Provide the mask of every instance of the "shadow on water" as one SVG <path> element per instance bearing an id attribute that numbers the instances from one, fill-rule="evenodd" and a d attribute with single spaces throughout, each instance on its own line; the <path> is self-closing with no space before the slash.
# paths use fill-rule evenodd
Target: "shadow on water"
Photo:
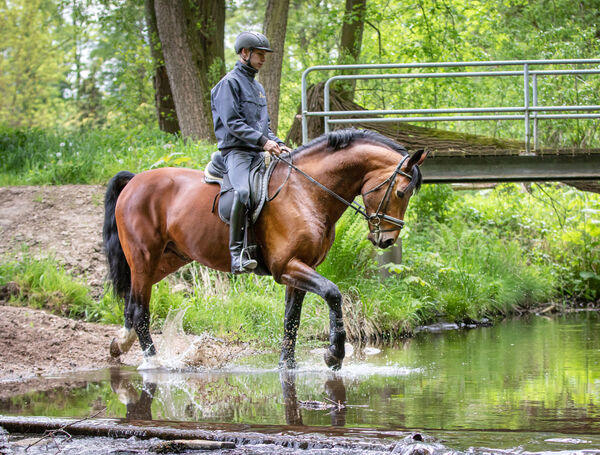
<path id="1" fill-rule="evenodd" d="M 424 332 L 400 346 L 356 352 L 348 361 L 341 372 L 333 373 L 322 366 L 319 352 L 304 351 L 300 357 L 300 369 L 283 373 L 272 367 L 278 362 L 276 355 L 252 359 L 222 370 L 176 372 L 161 370 L 139 372 L 129 368 L 116 368 L 48 380 L 56 382 L 45 391 L 31 391 L 0 399 L 0 414 L 25 416 L 84 417 L 104 408 L 102 416 L 124 422 L 173 428 L 200 428 L 222 434 L 255 435 L 230 437 L 243 439 L 244 446 L 225 453 L 271 453 L 275 443 L 281 453 L 337 447 L 336 453 L 390 453 L 509 453 L 600 453 L 600 320 L 596 313 L 588 313 L 551 319 L 535 317 L 528 320 L 508 321 L 497 326 L 469 331 Z"/>

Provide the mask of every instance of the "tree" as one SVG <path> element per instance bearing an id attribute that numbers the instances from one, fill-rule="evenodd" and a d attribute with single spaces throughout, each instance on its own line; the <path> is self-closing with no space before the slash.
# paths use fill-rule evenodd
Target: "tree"
<path id="1" fill-rule="evenodd" d="M 225 4 L 224 0 L 155 0 L 155 10 L 158 30 L 168 77 L 182 134 L 190 139 L 214 139 L 210 102 L 210 89 L 224 73 L 224 38 Z"/>
<path id="2" fill-rule="evenodd" d="M 144 3 L 137 0 L 75 0 L 79 1 L 90 1 L 91 5 L 87 16 L 98 17 L 89 23 L 88 27 L 95 31 L 87 47 L 91 51 L 85 61 L 85 69 L 94 73 L 98 86 L 102 88 L 103 95 L 102 104 L 105 118 L 102 123 L 107 126 L 116 126 L 127 129 L 131 129 L 150 124 L 154 118 L 154 90 L 152 86 L 152 76 L 154 72 L 154 66 L 152 62 L 145 19 Z M 82 121 L 89 123 L 84 117 Z"/>
<path id="3" fill-rule="evenodd" d="M 281 75 L 289 7 L 289 0 L 268 0 L 263 28 L 263 32 L 268 38 L 274 52 L 266 61 L 259 74 L 260 80 L 265 89 L 270 117 L 272 131 L 277 134 L 278 121 L 279 115 L 279 102 Z"/>
<path id="4" fill-rule="evenodd" d="M 356 63 L 360 55 L 365 20 L 366 6 L 366 0 L 346 0 L 344 19 L 341 32 L 340 47 L 339 64 L 349 64 Z M 343 97 L 349 101 L 353 101 L 356 82 L 355 80 L 350 80 L 336 86 Z"/>
<path id="5" fill-rule="evenodd" d="M 66 76 L 68 71 L 67 50 L 63 47 L 68 40 L 66 31 L 67 27 L 57 1 L 51 0 L 15 0 L 8 2 L 0 2 L 0 122 L 14 127 L 51 126 L 59 119 L 67 118 L 65 101 L 61 91 L 69 85 Z"/>
<path id="6" fill-rule="evenodd" d="M 153 78 L 153 83 L 155 94 L 155 103 L 159 128 L 163 131 L 170 133 L 176 133 L 180 130 L 174 102 L 165 64 L 159 37 L 158 27 L 156 21 L 155 4 L 154 0 L 145 0 L 145 14 L 150 46 L 155 72 Z"/>

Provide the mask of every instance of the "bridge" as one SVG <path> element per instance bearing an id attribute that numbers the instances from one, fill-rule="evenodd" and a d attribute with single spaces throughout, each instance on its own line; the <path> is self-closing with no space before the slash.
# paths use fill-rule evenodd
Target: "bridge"
<path id="1" fill-rule="evenodd" d="M 376 130 L 413 150 L 425 148 L 430 151 L 425 178 L 425 183 L 447 183 L 521 181 L 581 181 L 600 180 L 600 79 L 600 59 L 580 60 L 546 60 L 424 63 L 372 65 L 333 65 L 312 67 L 305 70 L 302 79 L 302 103 L 300 115 L 301 122 L 296 122 L 288 136 L 292 141 L 305 143 L 323 132 L 350 125 Z M 362 89 L 392 93 L 393 89 L 368 86 L 369 83 L 423 81 L 453 80 L 457 79 L 477 81 L 473 86 L 481 90 L 504 90 L 511 102 L 518 96 L 521 104 L 509 106 L 459 106 L 419 109 L 368 109 L 346 100 L 333 89 L 333 84 L 342 82 L 363 83 Z M 462 132 L 456 125 L 460 122 L 484 122 L 495 125 L 499 122 L 510 122 L 513 136 L 518 129 L 522 132 L 519 139 Z M 578 141 L 555 140 L 544 142 L 540 133 L 543 122 L 551 123 L 558 120 L 563 122 L 543 137 L 563 137 L 561 130 L 585 127 L 587 132 Z M 556 100 L 556 92 L 567 91 L 563 78 L 575 78 L 574 89 L 569 89 L 575 103 L 541 104 L 540 98 Z M 325 80 L 308 88 L 308 75 L 314 72 L 333 73 Z M 453 126 L 453 130 L 419 126 L 415 123 L 432 123 Z M 541 81 L 553 78 L 552 83 L 540 87 Z M 494 86 L 488 80 L 503 81 Z M 596 76 L 596 80 L 588 83 L 588 78 Z M 411 89 L 403 86 L 405 93 Z M 424 89 L 422 85 L 413 90 Z"/>

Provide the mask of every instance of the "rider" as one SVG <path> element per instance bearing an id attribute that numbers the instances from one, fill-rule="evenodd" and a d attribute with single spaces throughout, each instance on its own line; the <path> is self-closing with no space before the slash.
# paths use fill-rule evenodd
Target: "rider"
<path id="1" fill-rule="evenodd" d="M 233 70 L 220 80 L 211 91 L 211 102 L 215 135 L 218 141 L 218 147 L 223 157 L 229 178 L 234 190 L 233 202 L 230 219 L 230 235 L 231 269 L 233 273 L 242 273 L 253 270 L 258 265 L 255 260 L 244 255 L 243 243 L 249 199 L 249 173 L 251 163 L 256 154 L 264 150 L 276 156 L 283 152 L 292 151 L 271 131 L 264 87 L 254 78 L 264 63 L 267 52 L 273 52 L 266 37 L 260 33 L 247 31 L 239 34 L 235 42 L 235 51 L 240 56 Z"/>

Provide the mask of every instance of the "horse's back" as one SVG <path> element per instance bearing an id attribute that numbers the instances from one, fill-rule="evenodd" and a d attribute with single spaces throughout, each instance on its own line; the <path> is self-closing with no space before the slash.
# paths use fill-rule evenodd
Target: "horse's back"
<path id="1" fill-rule="evenodd" d="M 152 206 L 155 210 L 162 206 L 164 210 L 177 204 L 179 199 L 201 196 L 205 192 L 212 198 L 216 193 L 215 185 L 209 185 L 204 180 L 204 171 L 184 168 L 161 168 L 142 172 L 136 175 L 124 189 L 119 199 L 119 204 L 126 204 L 131 208 L 135 206 Z"/>

